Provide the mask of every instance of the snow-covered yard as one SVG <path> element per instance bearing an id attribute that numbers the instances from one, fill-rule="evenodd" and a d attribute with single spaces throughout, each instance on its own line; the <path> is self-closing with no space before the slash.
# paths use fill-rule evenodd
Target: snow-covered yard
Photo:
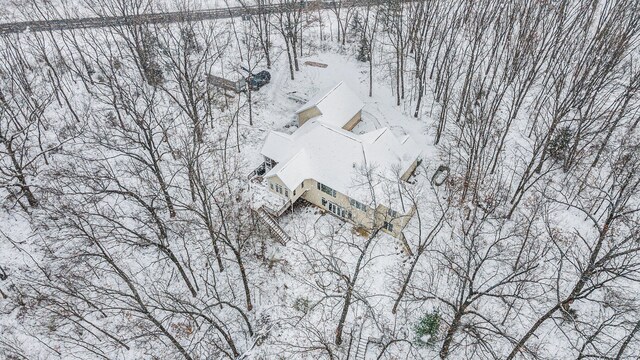
<path id="1" fill-rule="evenodd" d="M 634 17 L 640 10 L 636 2 L 577 2 L 547 2 L 503 5 L 499 2 L 416 2 L 315 10 L 205 22 L 4 35 L 0 44 L 0 247 L 0 357 L 11 359 L 167 359 L 509 359 L 638 358 L 640 253 L 639 73 L 637 65 L 640 30 Z M 410 182 L 391 184 L 413 214 L 402 239 L 356 227 L 301 199 L 277 219 L 288 240 L 284 245 L 254 210 L 267 203 L 276 208 L 284 201 L 268 191 L 266 182 L 248 175 L 264 161 L 260 149 L 271 129 L 292 135 L 299 127 L 295 112 L 319 92 L 343 81 L 366 103 L 353 133 L 361 135 L 387 126 L 398 138 L 408 134 L 420 147 L 422 160 Z M 103 1 L 1 1 L 0 22 L 41 16 L 34 9 L 84 16 L 90 7 L 132 3 Z M 252 93 L 223 93 L 208 86 L 209 74 L 234 80 L 246 75 L 240 64 L 258 71 L 267 69 L 266 51 L 271 62 L 271 83 Z M 226 6 L 226 1 L 204 0 L 186 4 L 204 8 Z M 174 9 L 184 2 L 152 1 L 154 9 Z"/>

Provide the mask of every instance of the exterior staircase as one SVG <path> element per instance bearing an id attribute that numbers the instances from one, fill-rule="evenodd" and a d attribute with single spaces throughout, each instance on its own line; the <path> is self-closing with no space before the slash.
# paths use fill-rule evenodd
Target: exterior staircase
<path id="1" fill-rule="evenodd" d="M 369 342 L 369 338 L 367 337 L 360 337 L 360 338 L 357 345 L 356 352 L 354 358 L 356 360 L 364 360 L 366 359 L 366 355 L 367 347 Z"/>
<path id="2" fill-rule="evenodd" d="M 263 223 L 269 228 L 271 232 L 277 239 L 280 244 L 285 245 L 290 240 L 290 236 L 281 228 L 277 222 L 264 207 L 260 207 L 257 211 L 255 211 L 258 217 L 261 221 Z"/>
<path id="3" fill-rule="evenodd" d="M 360 318 L 360 323 L 354 326 L 351 332 L 351 339 L 349 343 L 349 348 L 347 358 L 347 360 L 367 360 L 367 352 L 369 349 L 369 358 L 374 358 L 376 355 L 376 351 L 375 346 L 371 350 L 370 345 L 382 345 L 382 340 L 383 339 L 371 336 L 371 328 L 367 327 L 366 324 L 369 320 L 369 316 L 365 314 L 364 318 Z"/>
<path id="4" fill-rule="evenodd" d="M 265 212 L 266 211 L 273 217 L 278 217 L 285 213 L 284 212 L 290 208 L 292 204 L 291 201 L 287 201 L 278 209 L 274 210 L 270 208 L 265 208 Z"/>

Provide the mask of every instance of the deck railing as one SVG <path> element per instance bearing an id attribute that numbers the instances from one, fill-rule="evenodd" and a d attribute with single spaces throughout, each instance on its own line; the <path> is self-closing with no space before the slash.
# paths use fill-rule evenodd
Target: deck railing
<path id="1" fill-rule="evenodd" d="M 290 236 L 281 228 L 277 222 L 271 215 L 264 207 L 260 207 L 259 209 L 255 211 L 257 216 L 270 230 L 273 235 L 277 238 L 278 242 L 285 246 L 290 239 Z"/>

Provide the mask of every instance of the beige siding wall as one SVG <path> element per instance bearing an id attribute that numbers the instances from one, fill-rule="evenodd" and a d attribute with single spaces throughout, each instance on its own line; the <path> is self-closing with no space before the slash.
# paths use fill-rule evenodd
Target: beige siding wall
<path id="1" fill-rule="evenodd" d="M 332 202 L 352 213 L 352 219 L 344 219 L 365 228 L 371 230 L 378 226 L 382 227 L 385 221 L 390 222 L 393 226 L 393 232 L 383 228 L 383 231 L 395 237 L 400 238 L 402 231 L 413 215 L 414 210 L 412 209 L 406 214 L 398 213 L 395 218 L 388 215 L 388 207 L 380 205 L 375 209 L 368 207 L 365 212 L 350 205 L 350 198 L 343 194 L 336 192 L 336 196 L 334 197 L 317 189 L 317 182 L 314 180 L 305 180 L 305 186 L 306 191 L 302 197 L 304 199 L 315 205 L 328 211 L 328 206 L 322 206 L 322 198 Z"/>
<path id="2" fill-rule="evenodd" d="M 316 106 L 311 108 L 297 114 L 298 119 L 299 123 L 299 126 L 301 126 L 307 121 L 312 118 L 313 118 L 322 114 Z M 359 112 L 353 116 L 342 128 L 348 131 L 350 131 L 360 122 L 361 118 L 361 111 L 357 111 Z"/>
<path id="3" fill-rule="evenodd" d="M 291 192 L 284 184 L 278 176 L 272 176 L 267 178 L 268 186 L 270 191 L 275 193 L 283 197 L 287 198 L 291 198 Z M 278 185 L 283 189 L 282 193 L 277 192 L 276 189 L 277 189 L 276 185 Z M 284 190 L 286 190 L 289 192 L 289 196 L 287 197 Z"/>
<path id="4" fill-rule="evenodd" d="M 368 208 L 366 212 L 351 206 L 350 202 L 350 198 L 343 194 L 336 192 L 336 196 L 334 197 L 316 188 L 318 183 L 314 180 L 306 180 L 305 183 L 306 187 L 306 191 L 302 197 L 306 200 L 315 205 L 328 211 L 328 206 L 322 206 L 322 198 L 324 198 L 328 201 L 332 202 L 337 205 L 352 213 L 352 220 L 346 219 L 355 224 L 360 225 L 368 229 L 373 228 L 372 218 L 373 220 L 373 209 Z"/>
<path id="5" fill-rule="evenodd" d="M 291 193 L 291 201 L 294 202 L 303 195 L 307 188 L 309 188 L 309 184 L 312 180 L 305 180 Z"/>
<path id="6" fill-rule="evenodd" d="M 381 230 L 399 239 L 402 231 L 409 221 L 413 215 L 415 209 L 413 207 L 405 214 L 398 212 L 395 216 L 391 216 L 388 211 L 388 207 L 383 205 L 379 205 L 376 212 L 376 225 L 382 227 Z M 384 222 L 388 222 L 393 226 L 392 231 L 390 231 L 383 227 Z"/>
<path id="7" fill-rule="evenodd" d="M 416 159 L 413 163 L 401 177 L 401 180 L 406 181 L 408 180 L 411 175 L 412 175 L 416 168 L 417 167 L 418 159 Z"/>
<path id="8" fill-rule="evenodd" d="M 360 122 L 361 118 L 361 111 L 357 111 L 359 112 L 351 118 L 348 123 L 343 126 L 342 128 L 348 131 L 350 131 Z"/>
<path id="9" fill-rule="evenodd" d="M 295 202 L 304 192 L 306 187 L 308 187 L 307 180 L 303 181 L 297 188 L 293 189 L 288 189 L 277 175 L 267 178 L 268 186 L 270 191 L 275 193 L 290 200 L 291 202 Z M 276 191 L 276 185 L 280 185 L 283 190 L 281 194 Z M 288 198 L 285 194 L 285 188 L 288 192 Z"/>
<path id="10" fill-rule="evenodd" d="M 318 108 L 314 106 L 314 107 L 311 108 L 301 112 L 297 114 L 299 123 L 299 126 L 302 126 L 305 122 L 314 117 L 321 115 L 321 113 Z"/>
<path id="11" fill-rule="evenodd" d="M 341 193 L 337 192 L 335 197 L 320 190 L 318 190 L 317 181 L 310 179 L 304 180 L 296 189 L 288 189 L 277 176 L 273 176 L 267 179 L 270 191 L 284 197 L 284 189 L 287 189 L 289 194 L 288 199 L 293 203 L 300 197 L 329 212 L 328 204 L 323 206 L 322 201 L 323 198 L 351 212 L 353 218 L 349 219 L 343 218 L 352 223 L 363 227 L 369 230 L 379 226 L 382 227 L 385 221 L 390 222 L 393 226 L 393 231 L 382 228 L 383 231 L 397 238 L 401 237 L 401 232 L 408 222 L 413 214 L 414 209 L 412 209 L 406 214 L 398 213 L 395 217 L 391 217 L 388 213 L 388 208 L 383 205 L 379 205 L 375 210 L 369 207 L 364 211 L 352 206 L 349 197 Z M 283 189 L 282 195 L 276 191 L 276 184 L 281 186 Z M 295 190 L 295 195 L 293 194 L 293 190 Z"/>

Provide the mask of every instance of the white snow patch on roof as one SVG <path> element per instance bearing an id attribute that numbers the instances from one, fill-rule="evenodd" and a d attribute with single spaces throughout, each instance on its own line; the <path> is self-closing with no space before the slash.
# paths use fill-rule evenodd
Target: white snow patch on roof
<path id="1" fill-rule="evenodd" d="M 322 92 L 312 98 L 304 105 L 296 111 L 296 115 L 313 107 L 317 107 L 322 115 L 318 118 L 321 122 L 341 128 L 359 112 L 364 107 L 364 103 L 360 99 L 345 83 L 341 81 L 330 89 Z"/>
<path id="2" fill-rule="evenodd" d="M 289 148 L 291 147 L 292 141 L 291 136 L 283 133 L 274 131 L 270 131 L 262 147 L 261 151 L 262 155 L 263 155 L 278 162 L 281 162 L 286 159 L 289 154 Z"/>
<path id="3" fill-rule="evenodd" d="M 297 188 L 304 179 L 314 179 L 348 196 L 364 203 L 371 203 L 371 190 L 363 173 L 363 168 L 374 168 L 376 173 L 389 180 L 396 181 L 413 163 L 420 156 L 420 151 L 416 143 L 408 137 L 400 140 L 387 127 L 361 135 L 354 134 L 338 127 L 327 124 L 316 119 L 312 119 L 304 124 L 297 132 L 289 136 L 271 131 L 261 153 L 279 162 L 277 166 L 270 170 L 264 177 L 278 176 L 285 186 L 291 190 Z M 379 201 L 380 197 L 389 198 L 386 194 L 378 193 L 384 190 L 375 183 L 374 190 Z"/>

